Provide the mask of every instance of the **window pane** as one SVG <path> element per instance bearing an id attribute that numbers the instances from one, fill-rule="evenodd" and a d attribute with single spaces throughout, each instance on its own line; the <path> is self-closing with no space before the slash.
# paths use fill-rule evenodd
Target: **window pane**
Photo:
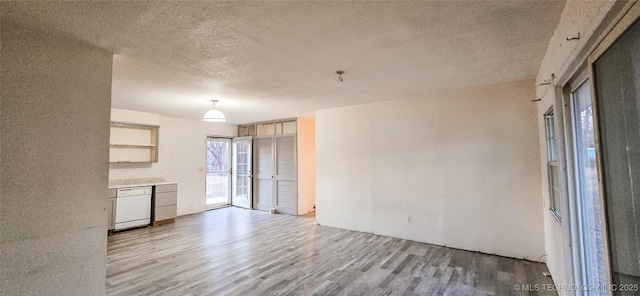
<path id="1" fill-rule="evenodd" d="M 599 186 L 596 163 L 596 154 L 594 137 L 593 112 L 589 84 L 585 81 L 573 94 L 573 99 L 575 135 L 575 155 L 577 167 L 578 194 L 582 232 L 581 239 L 584 251 L 585 277 L 588 285 L 606 285 L 607 281 L 605 268 L 602 229 L 602 220 L 600 206 Z"/>
<path id="2" fill-rule="evenodd" d="M 547 143 L 548 161 L 556 161 L 557 159 L 556 139 L 555 130 L 555 122 L 553 110 L 551 110 L 545 115 L 546 133 L 547 139 Z"/>
<path id="3" fill-rule="evenodd" d="M 561 211 L 562 207 L 561 202 L 561 192 L 559 178 L 559 170 L 557 165 L 549 165 L 549 175 L 550 197 L 550 209 L 555 212 L 555 213 L 559 218 Z"/>
<path id="4" fill-rule="evenodd" d="M 248 179 L 247 175 L 249 174 L 248 166 L 249 168 L 249 141 L 239 141 L 235 143 L 236 147 L 236 184 L 235 182 L 236 189 L 235 198 L 241 198 L 248 199 Z"/>
<path id="5" fill-rule="evenodd" d="M 229 157 L 229 147 L 230 141 L 227 139 L 213 139 L 211 138 L 207 140 L 207 172 L 229 171 L 229 165 L 228 161 Z"/>
<path id="6" fill-rule="evenodd" d="M 206 181 L 205 186 L 206 197 L 205 204 L 208 206 L 213 206 L 219 204 L 229 203 L 230 176 L 229 168 L 230 162 L 230 139 L 214 138 L 208 138 L 206 147 L 207 151 L 207 155 L 206 159 L 207 165 Z"/>
<path id="7" fill-rule="evenodd" d="M 554 113 L 552 108 L 545 115 L 545 124 L 547 148 L 548 162 L 549 194 L 549 208 L 559 221 L 562 207 L 562 203 L 561 199 L 562 193 L 560 183 L 560 176 L 558 166 L 557 157 Z"/>

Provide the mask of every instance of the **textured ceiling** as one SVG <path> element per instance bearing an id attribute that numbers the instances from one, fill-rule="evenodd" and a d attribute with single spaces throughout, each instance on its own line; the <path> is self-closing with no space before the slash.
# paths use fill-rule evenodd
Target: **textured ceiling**
<path id="1" fill-rule="evenodd" d="M 386 100 L 415 97 L 443 90 L 534 78 L 565 4 L 561 1 L 496 1 L 360 2 L 42 2 L 2 2 L 2 21 L 75 38 L 114 52 L 112 107 L 156 113 L 169 116 L 198 120 L 207 109 L 211 98 L 220 99 L 219 107 L 231 123 L 244 123 L 311 114 L 315 110 Z M 344 82 L 338 82 L 335 70 L 345 70 Z"/>

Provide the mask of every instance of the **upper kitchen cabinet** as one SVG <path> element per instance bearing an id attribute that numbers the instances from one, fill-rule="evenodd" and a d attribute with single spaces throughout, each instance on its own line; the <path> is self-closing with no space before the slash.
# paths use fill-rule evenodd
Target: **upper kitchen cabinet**
<path id="1" fill-rule="evenodd" d="M 158 134 L 159 126 L 116 122 L 112 122 L 110 132 L 110 163 L 152 163 L 158 161 Z"/>

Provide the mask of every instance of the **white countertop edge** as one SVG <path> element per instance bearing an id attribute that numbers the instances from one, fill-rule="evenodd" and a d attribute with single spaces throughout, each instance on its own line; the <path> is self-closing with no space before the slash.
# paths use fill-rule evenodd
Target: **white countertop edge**
<path id="1" fill-rule="evenodd" d="M 114 185 L 108 186 L 108 189 L 131 188 L 134 187 L 138 187 L 153 186 L 162 185 L 177 184 L 177 182 L 165 181 L 160 181 L 158 182 L 146 182 L 138 183 L 124 184 Z"/>

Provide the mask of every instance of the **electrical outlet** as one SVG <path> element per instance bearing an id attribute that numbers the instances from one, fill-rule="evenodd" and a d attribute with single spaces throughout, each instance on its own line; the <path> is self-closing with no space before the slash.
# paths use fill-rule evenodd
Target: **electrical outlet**
<path id="1" fill-rule="evenodd" d="M 413 217 L 409 215 L 408 217 L 407 215 L 406 222 L 408 223 L 412 223 L 413 221 Z"/>

